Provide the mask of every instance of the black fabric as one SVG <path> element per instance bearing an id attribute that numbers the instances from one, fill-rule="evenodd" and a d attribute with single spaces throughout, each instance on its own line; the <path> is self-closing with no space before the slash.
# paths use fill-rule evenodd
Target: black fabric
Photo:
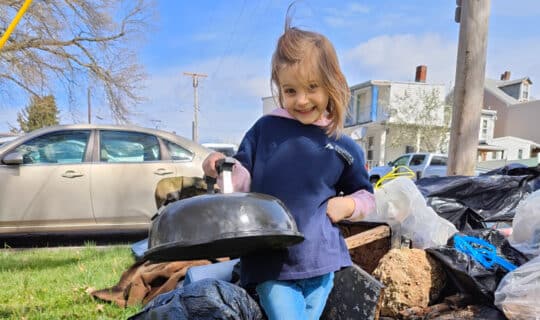
<path id="1" fill-rule="evenodd" d="M 490 171 L 481 175 L 499 175 L 522 176 L 528 176 L 527 186 L 530 192 L 533 192 L 540 189 L 540 164 L 535 167 L 528 167 L 525 165 L 517 163 L 512 163 L 505 166 Z"/>
<path id="2" fill-rule="evenodd" d="M 448 241 L 448 245 L 425 249 L 429 254 L 443 265 L 452 285 L 456 287 L 460 292 L 468 294 L 478 298 L 480 302 L 486 302 L 492 305 L 494 298 L 494 293 L 500 281 L 509 272 L 496 264 L 492 269 L 487 269 L 470 257 L 454 248 L 453 237 Z M 497 249 L 497 255 L 507 260 L 513 264 L 519 266 L 529 261 L 524 255 L 510 245 L 505 237 L 496 230 L 490 229 L 480 229 L 460 234 L 467 235 L 482 239 L 494 245 Z"/>
<path id="3" fill-rule="evenodd" d="M 484 222 L 501 221 L 510 221 L 514 218 L 516 205 L 530 192 L 527 182 L 531 179 L 531 175 L 518 175 L 514 176 L 504 175 L 484 175 L 476 177 L 464 176 L 429 177 L 418 180 L 416 185 L 430 206 L 442 217 L 454 223 L 460 231 L 486 227 Z"/>
<path id="4" fill-rule="evenodd" d="M 238 286 L 224 281 L 213 279 L 203 279 L 186 286 L 158 296 L 147 304 L 143 310 L 137 314 L 129 318 L 129 320 L 150 320 L 154 319 L 167 320 L 181 320 L 188 319 L 192 320 L 215 319 L 246 320 L 250 320 L 263 319 L 261 310 L 257 303 L 249 296 L 245 290 Z"/>

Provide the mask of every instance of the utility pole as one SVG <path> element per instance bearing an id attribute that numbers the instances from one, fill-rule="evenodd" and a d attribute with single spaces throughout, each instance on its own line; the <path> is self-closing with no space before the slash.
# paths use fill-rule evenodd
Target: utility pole
<path id="1" fill-rule="evenodd" d="M 207 77 L 207 75 L 205 74 L 193 73 L 187 72 L 182 73 L 187 76 L 191 76 L 193 81 L 194 95 L 194 120 L 192 126 L 192 140 L 197 143 L 198 141 L 198 108 L 199 110 L 198 101 L 198 93 L 197 89 L 198 85 L 198 79 L 201 78 Z"/>
<path id="2" fill-rule="evenodd" d="M 449 157 L 447 175 L 474 175 L 477 159 L 477 149 L 478 145 L 481 113 L 483 106 L 488 24 L 490 8 L 490 0 L 457 0 L 456 17 L 456 22 L 460 23 L 459 39 L 454 92 L 454 100 L 449 150 Z"/>
<path id="3" fill-rule="evenodd" d="M 91 124 L 91 96 L 90 87 L 88 87 L 87 90 L 87 108 L 88 124 Z"/>

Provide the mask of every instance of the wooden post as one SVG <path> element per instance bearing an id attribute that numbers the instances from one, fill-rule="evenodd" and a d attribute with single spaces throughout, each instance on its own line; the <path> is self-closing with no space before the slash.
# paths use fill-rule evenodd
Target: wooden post
<path id="1" fill-rule="evenodd" d="M 382 225 L 375 228 L 355 234 L 346 238 L 345 239 L 348 249 L 352 249 L 390 236 L 391 235 L 391 231 L 389 227 L 384 225 Z"/>
<path id="2" fill-rule="evenodd" d="M 460 22 L 460 28 L 456 72 L 454 94 L 454 100 L 449 150 L 448 175 L 474 175 L 477 159 L 477 151 L 479 136 L 481 112 L 483 107 L 483 103 L 486 57 L 488 25 L 490 6 L 490 0 L 458 0 L 462 5 L 455 19 Z"/>

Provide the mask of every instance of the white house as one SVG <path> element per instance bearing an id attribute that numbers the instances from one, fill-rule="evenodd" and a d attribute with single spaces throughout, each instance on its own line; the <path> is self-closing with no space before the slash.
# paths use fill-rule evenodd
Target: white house
<path id="1" fill-rule="evenodd" d="M 538 128 L 538 119 L 540 119 L 540 100 L 533 99 L 529 94 L 532 81 L 527 77 L 511 80 L 510 77 L 510 71 L 506 71 L 501 75 L 500 80 L 486 79 L 484 90 L 484 108 L 496 111 L 496 121 L 493 130 L 492 138 L 485 141 L 491 145 L 498 146 L 504 149 L 504 155 L 499 159 L 514 160 L 533 158 L 537 157 L 540 152 L 540 131 Z"/>

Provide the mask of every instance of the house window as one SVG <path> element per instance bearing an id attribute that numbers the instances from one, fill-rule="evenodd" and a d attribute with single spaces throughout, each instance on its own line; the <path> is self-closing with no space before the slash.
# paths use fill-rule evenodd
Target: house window
<path id="1" fill-rule="evenodd" d="M 481 134 L 481 139 L 484 140 L 486 139 L 488 130 L 488 121 L 487 119 L 483 119 L 482 121 Z"/>
<path id="2" fill-rule="evenodd" d="M 373 160 L 373 154 L 374 142 L 374 138 L 373 136 L 369 136 L 368 138 L 367 136 L 367 160 Z"/>
<path id="3" fill-rule="evenodd" d="M 518 152 L 518 159 L 523 159 L 523 149 L 519 149 Z"/>
<path id="4" fill-rule="evenodd" d="M 523 84 L 522 87 L 522 99 L 524 100 L 528 100 L 529 94 L 529 85 L 527 84 Z"/>
<path id="5" fill-rule="evenodd" d="M 412 146 L 407 145 L 405 148 L 405 153 L 413 153 L 414 151 L 414 147 Z"/>
<path id="6" fill-rule="evenodd" d="M 355 104 L 355 100 L 352 95 L 349 102 L 348 111 L 348 113 L 345 122 L 345 126 L 350 126 L 355 125 L 357 117 L 356 105 Z"/>
<path id="7" fill-rule="evenodd" d="M 362 123 L 369 122 L 370 120 L 370 107 L 368 99 L 368 95 L 367 92 L 363 92 L 356 95 L 356 99 L 355 103 L 357 112 L 357 123 Z"/>

